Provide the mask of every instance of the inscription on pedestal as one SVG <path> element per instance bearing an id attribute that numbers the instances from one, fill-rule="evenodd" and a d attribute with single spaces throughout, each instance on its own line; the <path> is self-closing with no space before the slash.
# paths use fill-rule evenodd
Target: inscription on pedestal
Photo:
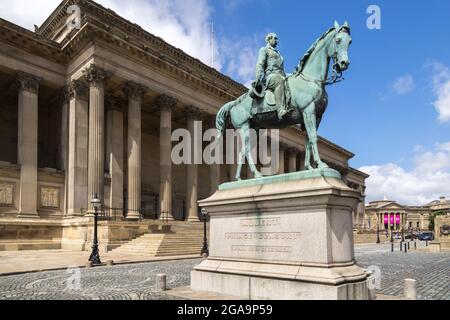
<path id="1" fill-rule="evenodd" d="M 240 225 L 243 227 L 261 227 L 272 226 L 276 226 L 280 224 L 280 217 L 272 217 L 268 218 L 249 218 L 241 219 Z"/>
<path id="2" fill-rule="evenodd" d="M 242 240 L 295 240 L 300 239 L 301 233 L 295 232 L 229 232 L 225 234 L 225 239 Z"/>
<path id="3" fill-rule="evenodd" d="M 291 253 L 292 251 L 292 247 L 290 246 L 266 246 L 246 245 L 233 245 L 232 247 L 232 251 L 249 252 L 272 252 Z"/>

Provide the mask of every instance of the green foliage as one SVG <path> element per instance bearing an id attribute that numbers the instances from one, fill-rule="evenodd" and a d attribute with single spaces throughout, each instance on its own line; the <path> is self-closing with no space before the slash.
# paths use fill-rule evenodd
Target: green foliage
<path id="1" fill-rule="evenodd" d="M 429 215 L 429 229 L 432 231 L 434 231 L 435 225 L 435 218 L 438 216 L 442 215 L 446 215 L 446 212 L 439 210 L 440 211 L 433 212 L 433 213 Z"/>

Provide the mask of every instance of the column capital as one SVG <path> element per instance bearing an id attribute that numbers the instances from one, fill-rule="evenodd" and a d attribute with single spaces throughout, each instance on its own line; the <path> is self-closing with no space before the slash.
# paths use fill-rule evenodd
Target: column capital
<path id="1" fill-rule="evenodd" d="M 119 97 L 115 96 L 107 96 L 105 100 L 105 104 L 107 111 L 116 111 L 123 112 L 123 108 L 126 103 L 125 100 Z"/>
<path id="2" fill-rule="evenodd" d="M 42 78 L 33 75 L 22 71 L 17 72 L 17 82 L 18 80 L 20 90 L 28 91 L 33 93 L 37 93 L 39 89 L 39 87 L 42 81 Z"/>
<path id="3" fill-rule="evenodd" d="M 288 147 L 287 150 L 288 154 L 293 155 L 297 155 L 299 153 L 299 149 L 296 147 Z"/>
<path id="4" fill-rule="evenodd" d="M 173 111 L 178 102 L 178 100 L 177 99 L 165 94 L 162 94 L 158 96 L 154 102 L 155 105 L 158 109 L 163 110 L 168 110 Z"/>
<path id="5" fill-rule="evenodd" d="M 94 64 L 91 64 L 91 65 L 82 71 L 86 81 L 91 85 L 95 85 L 102 84 L 109 78 L 112 76 L 112 72 L 106 70 L 101 68 Z"/>
<path id="6" fill-rule="evenodd" d="M 65 104 L 69 102 L 70 98 L 69 93 L 69 89 L 68 85 L 66 85 L 64 86 L 58 90 L 56 95 L 55 100 L 56 101 L 61 104 Z"/>
<path id="7" fill-rule="evenodd" d="M 78 99 L 87 101 L 88 99 L 88 89 L 87 85 L 83 82 L 79 80 L 73 80 L 71 81 L 70 81 L 67 87 L 68 91 L 68 95 L 69 99 L 73 99 L 76 98 Z"/>
<path id="8" fill-rule="evenodd" d="M 131 81 L 127 81 L 124 86 L 123 91 L 126 97 L 130 99 L 142 100 L 143 97 L 148 90 L 148 88 L 138 83 Z"/>
<path id="9" fill-rule="evenodd" d="M 190 105 L 191 106 L 187 106 L 184 110 L 184 113 L 188 120 L 200 120 L 202 115 L 202 111 L 198 108 L 194 106 Z"/>
<path id="10" fill-rule="evenodd" d="M 287 143 L 283 142 L 280 141 L 279 143 L 280 149 L 289 150 L 290 147 Z"/>

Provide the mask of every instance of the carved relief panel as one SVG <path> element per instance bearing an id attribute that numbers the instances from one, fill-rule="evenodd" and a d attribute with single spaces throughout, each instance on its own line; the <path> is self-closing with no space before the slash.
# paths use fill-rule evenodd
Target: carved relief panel
<path id="1" fill-rule="evenodd" d="M 55 187 L 41 187 L 40 198 L 40 205 L 41 207 L 54 208 L 59 208 L 60 204 L 60 189 Z"/>
<path id="2" fill-rule="evenodd" d="M 5 206 L 13 205 L 14 203 L 14 185 L 13 183 L 5 182 L 0 182 L 0 206 Z"/>

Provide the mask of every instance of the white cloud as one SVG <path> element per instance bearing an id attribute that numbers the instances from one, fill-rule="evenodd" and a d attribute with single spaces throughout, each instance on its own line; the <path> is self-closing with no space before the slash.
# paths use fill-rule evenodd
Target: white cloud
<path id="1" fill-rule="evenodd" d="M 34 25 L 41 25 L 54 9 L 58 6 L 61 1 L 57 0 L 39 0 L 38 5 L 35 0 L 20 0 L 12 1 L 0 0 L 0 17 L 4 19 L 34 31 Z"/>
<path id="2" fill-rule="evenodd" d="M 147 31 L 162 38 L 167 42 L 183 50 L 187 53 L 210 65 L 212 60 L 211 55 L 212 41 L 217 41 L 212 39 L 211 28 L 211 9 L 206 0 L 172 0 L 168 1 L 148 0 L 132 0 L 128 1 L 116 0 L 95 0 L 100 4 L 115 11 L 119 15 L 139 25 Z M 40 25 L 59 4 L 61 0 L 40 0 L 38 5 L 35 0 L 21 0 L 9 1 L 1 0 L 0 5 L 0 10 L 2 18 L 34 31 L 33 24 Z M 215 64 L 216 68 L 220 69 L 220 65 Z M 215 53 L 217 57 L 217 44 Z"/>
<path id="3" fill-rule="evenodd" d="M 450 142 L 439 144 L 438 143 L 433 151 L 426 151 L 423 147 L 415 148 L 415 153 L 414 160 L 415 166 L 411 171 L 407 171 L 397 164 L 391 163 L 381 165 L 365 166 L 358 169 L 370 175 L 366 182 L 366 187 L 367 201 L 373 201 L 383 199 L 385 195 L 390 199 L 402 204 L 411 205 L 423 205 L 437 199 L 443 195 L 450 195 Z"/>
<path id="4" fill-rule="evenodd" d="M 450 69 L 446 66 L 438 62 L 432 62 L 426 66 L 431 67 L 432 71 L 432 81 L 434 94 L 436 95 L 436 99 L 433 104 L 438 113 L 438 118 L 440 122 L 446 122 L 450 121 Z"/>
<path id="5" fill-rule="evenodd" d="M 414 82 L 414 78 L 409 74 L 397 78 L 390 86 L 391 91 L 398 95 L 405 95 L 409 93 L 413 90 L 415 86 Z"/>
<path id="6" fill-rule="evenodd" d="M 254 77 L 254 71 L 259 47 L 264 44 L 264 35 L 233 39 L 222 38 L 218 39 L 212 36 L 211 30 L 212 14 L 213 9 L 206 0 L 169 0 L 165 1 L 153 0 L 132 0 L 128 1 L 116 0 L 95 0 L 100 4 L 115 11 L 116 13 L 130 21 L 139 25 L 147 31 L 163 39 L 167 42 L 181 49 L 190 55 L 197 58 L 208 65 L 212 65 L 212 43 L 214 43 L 214 67 L 218 70 L 224 72 L 240 82 L 248 85 Z M 34 24 L 40 25 L 60 3 L 60 0 L 40 0 L 37 6 L 35 0 L 18 0 L 12 1 L 0 0 L 0 14 L 2 18 L 32 30 Z M 242 4 L 245 0 L 234 0 L 227 5 L 228 10 L 233 11 Z"/>

